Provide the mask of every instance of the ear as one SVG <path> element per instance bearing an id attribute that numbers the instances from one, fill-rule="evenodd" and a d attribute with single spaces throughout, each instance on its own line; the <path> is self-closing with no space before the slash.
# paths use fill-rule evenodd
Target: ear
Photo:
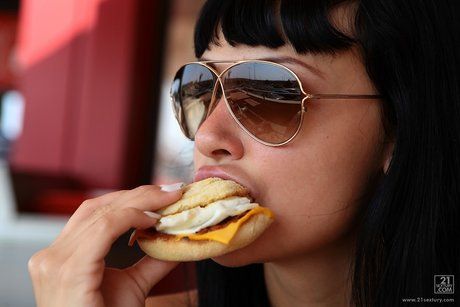
<path id="1" fill-rule="evenodd" d="M 389 168 L 393 157 L 394 147 L 394 140 L 389 140 L 384 144 L 383 153 L 383 171 L 386 176 L 387 173 Z"/>

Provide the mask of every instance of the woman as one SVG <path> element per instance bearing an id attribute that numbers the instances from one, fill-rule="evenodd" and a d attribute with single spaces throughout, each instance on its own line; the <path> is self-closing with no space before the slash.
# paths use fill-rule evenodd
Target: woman
<path id="1" fill-rule="evenodd" d="M 433 294 L 433 275 L 458 275 L 459 262 L 458 237 L 460 157 L 460 63 L 458 10 L 453 1 L 362 0 L 358 1 L 209 1 L 204 6 L 196 27 L 195 50 L 200 66 L 187 66 L 178 72 L 172 90 L 177 112 L 185 112 L 188 94 L 205 106 L 199 115 L 187 112 L 180 123 L 187 136 L 195 140 L 194 164 L 197 178 L 218 174 L 232 177 L 249 187 L 256 200 L 274 211 L 276 220 L 262 236 L 248 247 L 198 264 L 198 293 L 182 294 L 147 300 L 147 305 L 159 306 L 174 305 L 230 306 L 400 306 L 408 299 L 418 299 L 422 306 L 428 304 L 426 298 L 440 298 Z M 105 268 L 103 260 L 113 241 L 131 227 L 150 227 L 157 220 L 144 214 L 144 210 L 153 211 L 180 199 L 181 191 L 165 192 L 154 186 L 145 186 L 134 190 L 117 192 L 87 201 L 77 210 L 55 242 L 32 257 L 29 264 L 38 306 L 143 306 L 150 288 L 176 265 L 145 258 L 133 267 L 122 271 Z M 189 76 L 212 100 L 190 94 L 184 86 Z M 200 68 L 200 76 L 185 73 L 193 67 Z M 443 295 L 441 299 L 453 299 L 452 295 Z"/>

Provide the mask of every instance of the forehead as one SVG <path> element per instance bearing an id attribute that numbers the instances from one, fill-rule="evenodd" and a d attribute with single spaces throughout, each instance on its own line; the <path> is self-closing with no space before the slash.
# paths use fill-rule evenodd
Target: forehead
<path id="1" fill-rule="evenodd" d="M 342 52 L 334 55 L 328 54 L 315 54 L 310 53 L 300 54 L 296 52 L 292 46 L 287 45 L 274 49 L 262 46 L 255 46 L 242 45 L 232 46 L 224 40 L 220 40 L 218 44 L 213 45 L 197 60 L 216 61 L 225 61 L 232 62 L 248 60 L 266 60 L 282 64 L 295 71 L 307 71 L 319 78 L 324 79 L 327 75 L 327 71 L 333 68 L 338 62 L 344 61 L 352 64 L 350 57 L 352 54 L 346 52 Z M 228 63 L 214 65 L 220 71 L 228 67 Z"/>

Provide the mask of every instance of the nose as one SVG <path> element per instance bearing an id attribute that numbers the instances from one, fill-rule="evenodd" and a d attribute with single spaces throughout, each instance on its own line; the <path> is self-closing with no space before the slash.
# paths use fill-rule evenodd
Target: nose
<path id="1" fill-rule="evenodd" d="M 244 147 L 241 138 L 241 133 L 242 131 L 232 117 L 222 97 L 215 102 L 216 103 L 211 112 L 203 123 L 202 123 L 195 136 L 195 147 L 201 154 L 219 162 L 235 160 L 241 159 L 244 154 Z"/>

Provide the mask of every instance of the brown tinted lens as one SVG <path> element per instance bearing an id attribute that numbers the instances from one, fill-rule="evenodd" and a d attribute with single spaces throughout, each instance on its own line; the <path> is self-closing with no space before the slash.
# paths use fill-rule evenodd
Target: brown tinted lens
<path id="1" fill-rule="evenodd" d="M 261 140 L 273 144 L 279 144 L 285 142 L 293 136 L 299 127 L 301 116 L 301 103 L 303 95 L 296 77 L 288 70 L 275 64 L 260 62 L 245 62 L 232 67 L 223 75 L 222 80 L 226 97 L 232 111 L 237 119 L 248 131 Z"/>
<path id="2" fill-rule="evenodd" d="M 198 129 L 205 119 L 210 102 L 212 93 L 216 78 L 212 72 L 204 66 L 197 64 L 188 64 L 179 69 L 173 81 L 171 87 L 171 96 L 173 104 L 173 109 L 177 120 L 183 132 L 189 139 L 193 140 Z"/>

